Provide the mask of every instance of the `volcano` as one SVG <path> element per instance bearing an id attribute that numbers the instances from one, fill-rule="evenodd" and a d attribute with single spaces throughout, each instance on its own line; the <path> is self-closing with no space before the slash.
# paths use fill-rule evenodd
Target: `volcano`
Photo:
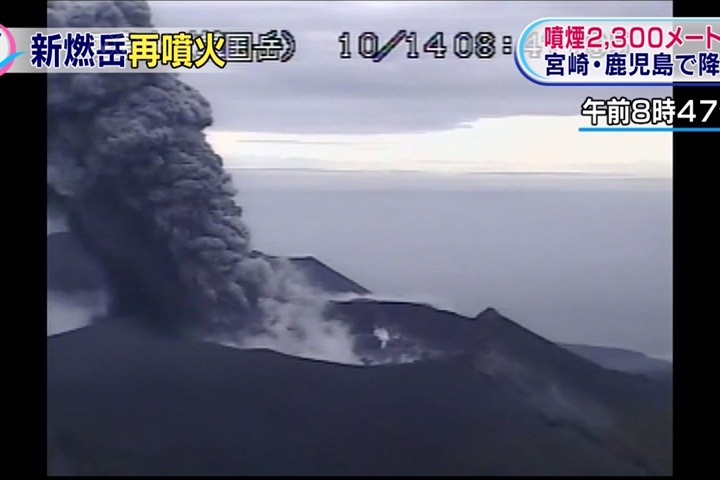
<path id="1" fill-rule="evenodd" d="M 490 308 L 472 319 L 426 305 L 361 299 L 331 302 L 326 314 L 344 322 L 356 338 L 356 350 L 378 366 L 353 366 L 296 358 L 266 350 L 242 350 L 150 332 L 120 318 L 99 318 L 93 325 L 48 337 L 48 474 L 136 475 L 483 475 L 540 474 L 555 475 L 666 474 L 672 472 L 672 376 L 658 378 L 607 369 L 563 347 L 535 334 Z M 48 263 L 48 290 L 76 291 L 83 277 L 86 290 L 105 287 L 92 259 L 70 232 L 48 235 L 48 257 L 72 259 L 72 269 L 66 261 Z M 358 289 L 358 285 L 321 262 L 304 259 L 299 266 L 313 265 L 317 287 L 339 292 L 346 288 Z M 419 350 L 425 353 L 410 364 L 393 364 L 386 360 Z M 379 327 L 390 333 L 384 345 L 374 333 Z"/>
<path id="2" fill-rule="evenodd" d="M 48 74 L 47 239 L 48 336 L 47 341 L 47 441 L 48 475 L 655 475 L 672 473 L 672 368 L 650 375 L 628 364 L 618 352 L 560 345 L 530 331 L 491 307 L 471 318 L 425 304 L 373 300 L 370 286 L 362 286 L 315 257 L 283 258 L 255 250 L 233 182 L 203 131 L 214 122 L 209 101 L 171 72 L 108 74 L 80 72 Z M 127 30 L 153 28 L 150 6 L 144 1 L 49 1 L 47 27 L 77 31 L 106 27 Z M 345 362 L 331 361 L 332 351 L 302 350 L 319 344 L 340 345 Z"/>

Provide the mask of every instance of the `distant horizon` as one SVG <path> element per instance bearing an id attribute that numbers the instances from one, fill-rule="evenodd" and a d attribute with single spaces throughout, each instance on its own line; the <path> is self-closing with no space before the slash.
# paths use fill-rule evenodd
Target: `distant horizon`
<path id="1" fill-rule="evenodd" d="M 604 179 L 624 179 L 673 182 L 673 177 L 654 177 L 640 176 L 624 173 L 606 173 L 559 171 L 486 171 L 450 172 L 426 170 L 399 169 L 395 170 L 389 169 L 364 169 L 317 167 L 301 167 L 283 166 L 273 167 L 230 165 L 224 165 L 224 169 L 229 170 L 256 171 L 299 173 L 342 173 L 365 174 L 413 174 L 437 177 L 438 178 L 496 176 L 565 177 L 593 178 Z"/>
<path id="2" fill-rule="evenodd" d="M 673 178 L 653 178 L 620 174 L 605 174 L 570 172 L 442 172 L 403 170 L 368 170 L 334 169 L 315 167 L 266 167 L 226 165 L 224 168 L 233 176 L 236 187 L 241 190 L 252 189 L 352 190 L 385 190 L 390 189 L 399 191 L 414 190 L 494 190 L 498 188 L 564 190 L 591 190 L 614 188 L 647 190 L 662 189 L 673 189 Z"/>
<path id="3" fill-rule="evenodd" d="M 670 179 L 673 172 L 672 133 L 620 132 L 586 133 L 576 130 L 588 120 L 578 116 L 551 116 L 523 115 L 480 119 L 452 129 L 417 133 L 357 134 L 291 134 L 205 129 L 207 140 L 223 160 L 227 169 L 245 168 L 330 171 L 425 172 L 441 174 L 528 174 L 622 176 L 638 178 Z"/>

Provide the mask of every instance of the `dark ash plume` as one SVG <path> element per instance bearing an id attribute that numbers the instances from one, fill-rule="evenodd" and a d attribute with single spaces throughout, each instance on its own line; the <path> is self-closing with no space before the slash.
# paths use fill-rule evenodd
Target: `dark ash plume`
<path id="1" fill-rule="evenodd" d="M 102 262 L 113 286 L 113 313 L 153 318 L 153 326 L 167 330 L 207 328 L 208 321 L 218 329 L 247 327 L 259 316 L 258 299 L 277 294 L 267 280 L 272 271 L 265 260 L 250 257 L 250 234 L 240 219 L 242 209 L 234 202 L 235 191 L 221 161 L 208 144 L 202 130 L 213 123 L 209 104 L 197 91 L 179 81 L 174 74 L 48 74 L 48 201 L 63 208 L 70 227 Z M 151 27 L 149 5 L 143 1 L 87 2 L 48 1 L 48 26 L 52 28 L 79 27 Z"/>

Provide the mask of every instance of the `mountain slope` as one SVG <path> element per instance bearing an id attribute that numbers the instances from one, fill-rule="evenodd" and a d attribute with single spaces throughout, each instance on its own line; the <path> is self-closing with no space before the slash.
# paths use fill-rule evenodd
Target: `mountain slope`
<path id="1" fill-rule="evenodd" d="M 659 381 L 643 376 L 606 369 L 528 330 L 491 309 L 486 310 L 473 320 L 451 312 L 437 310 L 430 306 L 399 302 L 378 302 L 367 299 L 333 304 L 326 315 L 346 322 L 359 337 L 358 352 L 367 359 L 401 359 L 404 352 L 421 351 L 429 358 L 463 354 L 471 359 L 477 371 L 495 380 L 514 395 L 526 401 L 551 424 L 572 425 L 594 440 L 613 447 L 617 453 L 653 472 L 672 470 L 672 377 Z M 383 345 L 372 332 L 379 328 L 389 331 L 391 339 Z"/>
<path id="2" fill-rule="evenodd" d="M 280 257 L 268 255 L 258 251 L 253 251 L 253 255 L 260 256 L 270 261 L 271 263 L 285 260 L 302 273 L 310 284 L 324 292 L 333 294 L 342 293 L 349 293 L 362 295 L 371 293 L 369 290 L 333 269 L 324 263 L 312 256 L 298 257 Z"/>
<path id="3" fill-rule="evenodd" d="M 109 322 L 48 338 L 48 408 L 50 469 L 61 461 L 64 469 L 80 474 L 235 474 L 336 474 L 650 474 L 647 468 L 570 424 L 551 424 L 528 402 L 505 387 L 498 379 L 477 371 L 464 357 L 388 367 L 351 367 L 293 358 L 266 351 L 239 351 L 215 345 L 153 337 Z"/>
<path id="4" fill-rule="evenodd" d="M 553 474 L 574 473 L 667 473 L 672 471 L 672 375 L 656 379 L 613 371 L 529 331 L 490 308 L 473 319 L 418 303 L 359 300 L 329 303 L 324 316 L 347 324 L 355 338 L 355 352 L 373 362 L 426 358 L 417 364 L 359 368 L 306 361 L 267 352 L 234 351 L 223 347 L 141 334 L 109 321 L 48 339 L 48 400 L 53 464 L 56 471 L 69 468 L 86 473 L 363 473 L 492 474 L 525 473 Z M 48 290 L 66 292 L 103 287 L 99 269 L 70 233 L 59 233 L 48 236 Z M 312 258 L 295 263 L 320 290 L 360 292 L 360 286 Z"/>
<path id="5" fill-rule="evenodd" d="M 656 377 L 668 376 L 672 374 L 672 362 L 650 357 L 641 353 L 626 349 L 611 347 L 605 347 L 575 344 L 559 344 L 570 351 L 604 367 L 610 369 L 622 371 L 640 373 Z"/>

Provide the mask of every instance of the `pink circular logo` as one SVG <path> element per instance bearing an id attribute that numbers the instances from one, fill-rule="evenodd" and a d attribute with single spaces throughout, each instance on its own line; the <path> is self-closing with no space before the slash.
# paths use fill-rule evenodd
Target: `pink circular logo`
<path id="1" fill-rule="evenodd" d="M 15 58 L 25 52 L 16 52 L 16 44 L 14 38 L 9 30 L 0 24 L 0 56 L 4 50 L 6 52 L 0 59 L 0 76 L 7 72 L 11 67 Z"/>

